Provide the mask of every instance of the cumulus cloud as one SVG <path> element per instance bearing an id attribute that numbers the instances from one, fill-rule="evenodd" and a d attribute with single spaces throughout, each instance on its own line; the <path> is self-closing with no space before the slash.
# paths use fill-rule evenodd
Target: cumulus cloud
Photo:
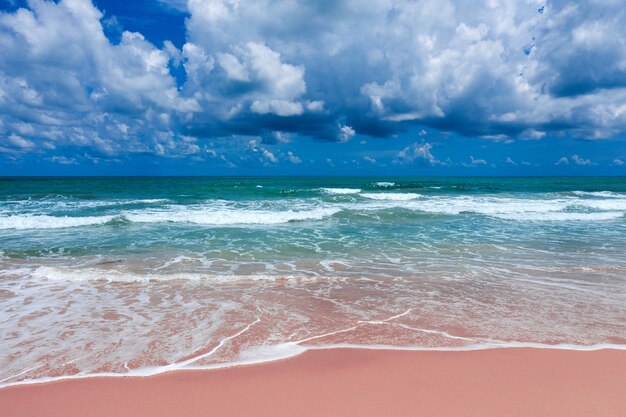
<path id="1" fill-rule="evenodd" d="M 555 162 L 555 165 L 569 165 L 570 161 L 574 164 L 580 166 L 589 166 L 598 165 L 589 159 L 586 159 L 576 154 L 574 154 L 569 159 L 565 156 L 561 157 L 560 159 Z"/>
<path id="2" fill-rule="evenodd" d="M 122 31 L 114 16 L 105 16 L 88 0 L 30 1 L 27 8 L 0 12 L 0 136 L 3 150 L 18 152 L 42 152 L 53 147 L 89 148 L 90 152 L 107 155 L 129 152 L 180 155 L 199 154 L 203 139 L 244 135 L 270 138 L 273 132 L 344 142 L 358 134 L 388 138 L 416 125 L 496 140 L 541 139 L 551 133 L 572 135 L 586 139 L 608 138 L 626 131 L 626 13 L 620 2 L 582 2 L 530 0 L 467 1 L 463 0 L 381 0 L 364 7 L 362 1 L 242 0 L 158 0 L 165 7 L 187 13 L 184 44 L 154 44 L 140 33 Z M 437 160 L 414 154 L 418 144 L 397 160 L 420 159 L 432 165 Z M 105 29 L 115 26 L 121 32 L 115 42 L 108 38 Z M 183 136 L 199 138 L 197 143 L 184 142 Z M 183 76 L 173 77 L 174 67 Z"/>
<path id="3" fill-rule="evenodd" d="M 151 44 L 139 33 L 123 32 L 119 44 L 114 44 L 105 36 L 101 21 L 103 14 L 87 0 L 65 0 L 58 3 L 45 1 L 29 2 L 30 9 L 19 9 L 13 13 L 0 12 L 0 41 L 3 57 L 0 61 L 0 137 L 5 135 L 14 145 L 35 150 L 47 147 L 65 146 L 86 147 L 105 154 L 111 154 L 121 151 L 154 152 L 177 145 L 169 140 L 176 116 L 201 110 L 194 97 L 182 97 L 168 68 L 169 54 Z M 26 124 L 33 129 L 20 139 L 17 134 Z"/>
<path id="4" fill-rule="evenodd" d="M 483 159 L 477 159 L 473 157 L 475 156 L 470 156 L 470 162 L 468 163 L 462 163 L 463 166 L 468 167 L 474 167 L 483 166 L 487 165 L 487 161 Z"/>
<path id="5" fill-rule="evenodd" d="M 342 143 L 348 142 L 351 138 L 355 136 L 356 132 L 355 131 L 352 127 L 345 125 L 339 125 L 339 130 L 337 134 L 337 138 L 339 142 L 344 142 Z"/>
<path id="6" fill-rule="evenodd" d="M 287 160 L 292 164 L 301 164 L 302 162 L 301 158 L 300 158 L 293 153 L 292 151 L 288 151 L 287 154 Z"/>
<path id="7" fill-rule="evenodd" d="M 616 158 L 616 160 L 615 158 L 612 162 L 612 164 L 615 166 L 622 166 L 626 163 L 624 161 Z"/>
<path id="8" fill-rule="evenodd" d="M 407 147 L 406 147 L 397 154 L 393 162 L 401 164 L 412 163 L 416 161 L 424 163 L 428 163 L 430 165 L 436 165 L 442 163 L 429 151 L 434 147 L 429 143 L 425 143 L 421 144 L 415 143 Z"/>
<path id="9" fill-rule="evenodd" d="M 512 158 L 508 157 L 505 159 L 505 163 L 508 165 L 516 166 L 518 165 Z"/>
<path id="10" fill-rule="evenodd" d="M 573 155 L 571 159 L 577 165 L 585 166 L 589 165 L 593 165 L 592 161 L 589 159 L 585 159 L 581 157 L 578 155 Z"/>

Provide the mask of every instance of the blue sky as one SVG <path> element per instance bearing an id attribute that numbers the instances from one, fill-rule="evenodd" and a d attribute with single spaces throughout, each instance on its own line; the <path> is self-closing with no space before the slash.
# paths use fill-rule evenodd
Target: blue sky
<path id="1" fill-rule="evenodd" d="M 626 175 L 626 13 L 620 1 L 596 0 L 587 2 L 491 0 L 486 1 L 384 0 L 364 3 L 360 0 L 166 0 L 112 1 L 100 0 L 0 1 L 0 175 L 440 175 Z"/>

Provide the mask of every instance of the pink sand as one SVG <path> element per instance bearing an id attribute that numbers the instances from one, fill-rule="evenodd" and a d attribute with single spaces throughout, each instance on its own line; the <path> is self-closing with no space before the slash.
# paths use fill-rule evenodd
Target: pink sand
<path id="1" fill-rule="evenodd" d="M 309 351 L 297 357 L 277 362 L 207 371 L 181 371 L 149 377 L 103 378 L 78 379 L 0 389 L 0 415 L 10 417 L 58 417 L 223 416 L 378 416 L 517 416 L 626 417 L 626 351 L 610 350 L 582 351 L 515 348 L 457 352 L 441 352 L 338 349 Z"/>

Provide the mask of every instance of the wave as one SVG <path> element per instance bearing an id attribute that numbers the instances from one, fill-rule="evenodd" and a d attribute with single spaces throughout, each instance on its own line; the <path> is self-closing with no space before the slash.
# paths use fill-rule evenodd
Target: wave
<path id="1" fill-rule="evenodd" d="M 267 225 L 288 223 L 294 221 L 319 220 L 334 215 L 342 210 L 339 208 L 317 208 L 309 210 L 293 211 L 294 210 L 282 211 L 231 209 L 217 209 L 166 211 L 141 212 L 129 213 L 124 216 L 130 221 L 138 223 L 160 223 L 164 222 L 187 223 L 210 225 Z"/>
<path id="2" fill-rule="evenodd" d="M 515 213 L 507 214 L 503 213 L 490 215 L 494 217 L 506 220 L 527 221 L 598 221 L 619 219 L 624 217 L 624 212 L 597 212 L 587 213 L 565 212 L 550 212 L 546 213 L 534 212 L 528 212 L 524 213 Z"/>
<path id="3" fill-rule="evenodd" d="M 510 221 L 598 221 L 611 220 L 623 218 L 626 211 L 626 201 L 606 200 L 556 199 L 550 200 L 492 197 L 450 197 L 412 198 L 400 193 L 378 193 L 370 195 L 360 194 L 364 196 L 379 200 L 376 205 L 362 206 L 363 209 L 378 210 L 397 208 L 433 214 L 446 215 L 458 215 L 466 213 L 472 213 Z M 353 209 L 358 209 L 360 205 L 353 205 Z"/>
<path id="4" fill-rule="evenodd" d="M 359 196 L 366 198 L 374 200 L 382 200 L 399 201 L 403 201 L 414 200 L 422 196 L 421 194 L 413 193 L 363 193 Z"/>
<path id="5" fill-rule="evenodd" d="M 394 182 L 386 182 L 382 181 L 384 182 L 376 182 L 375 185 L 379 187 L 387 188 L 389 187 L 393 187 L 397 184 Z"/>
<path id="6" fill-rule="evenodd" d="M 361 189 L 349 188 L 320 188 L 321 191 L 327 194 L 337 195 L 344 194 L 357 194 L 361 192 L 362 191 Z"/>
<path id="7" fill-rule="evenodd" d="M 97 225 L 104 224 L 114 219 L 116 216 L 88 216 L 80 217 L 37 215 L 13 215 L 11 216 L 0 217 L 0 229 L 14 229 L 18 230 L 29 229 L 55 229 L 75 227 Z"/>
<path id="8" fill-rule="evenodd" d="M 585 197 L 588 196 L 594 197 L 615 198 L 626 198 L 626 194 L 622 194 L 610 191 L 587 192 L 583 191 L 573 191 L 572 194 Z"/>
<path id="9" fill-rule="evenodd" d="M 75 217 L 63 216 L 35 215 L 16 215 L 0 217 L 0 229 L 55 229 L 99 225 L 119 225 L 129 223 L 163 223 L 167 222 L 180 223 L 190 223 L 206 225 L 266 225 L 281 224 L 295 221 L 318 220 L 331 216 L 341 211 L 341 208 L 317 208 L 309 210 L 293 211 L 294 210 L 282 211 L 231 209 L 188 209 L 176 211 L 141 211 L 127 212 L 116 215 Z"/>

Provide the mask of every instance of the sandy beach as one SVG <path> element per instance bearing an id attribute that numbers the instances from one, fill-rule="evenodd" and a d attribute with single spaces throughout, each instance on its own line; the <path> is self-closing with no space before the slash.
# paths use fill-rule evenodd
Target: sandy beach
<path id="1" fill-rule="evenodd" d="M 313 350 L 296 357 L 276 362 L 206 371 L 180 371 L 148 377 L 104 378 L 89 378 L 11 387 L 0 389 L 0 408 L 3 416 L 17 417 L 180 416 L 497 416 L 575 416 L 617 417 L 626 415 L 626 352 L 617 350 L 580 351 L 547 349 L 508 348 L 473 351 L 442 352 L 352 349 Z"/>

